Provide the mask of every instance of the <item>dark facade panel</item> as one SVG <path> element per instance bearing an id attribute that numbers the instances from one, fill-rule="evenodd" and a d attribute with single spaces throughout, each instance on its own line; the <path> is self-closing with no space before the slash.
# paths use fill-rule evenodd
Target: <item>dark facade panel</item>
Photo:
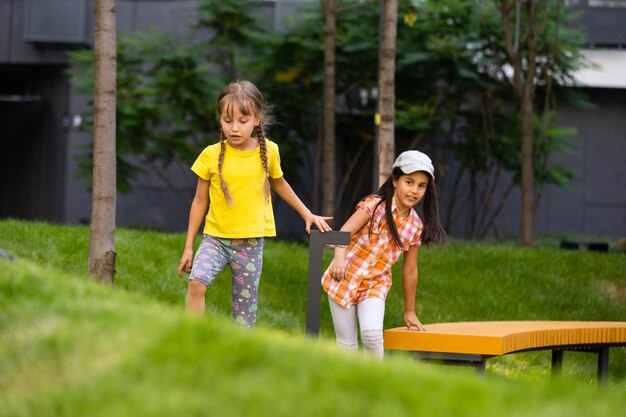
<path id="1" fill-rule="evenodd" d="M 145 31 L 152 27 L 156 27 L 161 31 L 176 36 L 183 36 L 189 34 L 191 26 L 195 23 L 197 16 L 196 6 L 195 2 L 181 1 L 172 1 L 166 2 L 150 1 L 135 2 L 136 12 L 135 19 L 133 26 L 133 30 L 138 31 Z"/>
<path id="2" fill-rule="evenodd" d="M 39 48 L 33 43 L 25 41 L 24 34 L 25 15 L 27 11 L 27 2 L 24 0 L 0 0 L 0 4 L 9 12 L 7 28 L 2 30 L 8 30 L 8 37 L 5 38 L 6 46 L 0 46 L 0 63 L 29 64 L 67 64 L 67 58 L 65 50 L 61 49 Z"/>
<path id="3" fill-rule="evenodd" d="M 564 104 L 559 105 L 558 123 L 563 126 L 575 127 L 578 133 L 572 140 L 572 154 L 562 154 L 553 156 L 574 172 L 575 178 L 568 189 L 564 189 L 552 186 L 547 188 L 546 193 L 542 198 L 538 213 L 538 232 L 543 233 L 575 233 L 601 235 L 617 238 L 626 236 L 626 122 L 624 118 L 626 111 L 626 90 L 618 89 L 598 89 L 583 90 L 596 108 L 579 108 Z"/>
<path id="4" fill-rule="evenodd" d="M 584 118 L 579 122 L 591 124 L 587 136 L 581 138 L 584 142 L 584 167 L 585 205 L 596 207 L 609 207 L 620 206 L 626 210 L 626 122 L 624 118 L 626 111 L 626 90 L 617 90 L 595 89 L 590 91 L 590 98 L 598 108 L 585 110 Z"/>
<path id="5" fill-rule="evenodd" d="M 1 71 L 0 86 L 25 84 L 27 94 L 13 94 L 10 89 L 0 102 L 0 122 L 3 127 L 1 139 L 3 150 L 0 154 L 0 217 L 12 217 L 58 221 L 63 221 L 63 206 L 66 146 L 62 123 L 63 112 L 67 105 L 67 87 L 62 67 L 48 66 L 20 66 L 14 65 L 11 72 Z M 24 84 L 26 78 L 32 79 Z"/>
<path id="6" fill-rule="evenodd" d="M 26 0 L 26 6 L 24 12 L 24 40 L 44 48 L 53 46 L 66 48 L 91 46 L 93 42 L 92 38 L 93 26 L 93 11 L 89 0 Z"/>
<path id="7" fill-rule="evenodd" d="M 587 235 L 603 237 L 612 237 L 618 239 L 623 239 L 626 235 L 626 208 L 622 207 L 600 207 L 586 206 L 585 211 L 583 233 Z"/>
<path id="8" fill-rule="evenodd" d="M 4 0 L 0 0 L 0 62 L 7 61 L 10 55 L 10 35 L 12 15 L 12 2 Z"/>
<path id="9" fill-rule="evenodd" d="M 573 26 L 582 28 L 587 38 L 587 43 L 592 47 L 599 47 L 622 48 L 626 45 L 626 1 L 620 0 L 577 0 L 568 2 L 570 9 L 582 12 L 582 16 L 577 20 L 573 22 Z"/>

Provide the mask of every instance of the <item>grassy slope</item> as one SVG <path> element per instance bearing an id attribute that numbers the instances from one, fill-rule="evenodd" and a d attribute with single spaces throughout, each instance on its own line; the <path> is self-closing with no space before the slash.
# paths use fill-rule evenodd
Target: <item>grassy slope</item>
<path id="1" fill-rule="evenodd" d="M 619 415 L 626 405 L 622 386 L 612 386 L 605 390 L 570 380 L 536 383 L 492 377 L 482 379 L 468 373 L 424 367 L 405 358 L 389 358 L 381 363 L 336 351 L 329 341 L 315 341 L 262 327 L 253 333 L 234 327 L 226 319 L 218 317 L 195 319 L 188 317 L 179 309 L 127 291 L 102 287 L 76 276 L 50 268 L 43 268 L 24 261 L 11 262 L 0 260 L 0 408 L 2 416 L 146 416 L 198 415 L 239 416 L 243 415 L 302 416 L 340 415 L 345 416 L 595 416 Z"/>
<path id="2" fill-rule="evenodd" d="M 426 391 L 428 401 L 445 405 L 442 412 L 420 405 L 434 415 L 470 415 L 468 402 L 458 399 L 465 390 L 483 404 L 476 415 L 502 414 L 521 415 L 517 407 L 524 402 L 510 392 L 529 390 L 537 409 L 557 410 L 544 415 L 599 415 L 626 405 L 608 392 L 605 404 L 586 404 L 596 394 L 594 355 L 566 353 L 564 367 L 565 385 L 549 384 L 549 353 L 541 352 L 511 355 L 488 362 L 489 380 L 478 381 L 469 369 L 419 366 L 407 360 L 402 353 L 390 352 L 384 366 L 369 363 L 363 372 L 361 358 L 344 358 L 348 363 L 328 363 L 333 330 L 326 305 L 322 305 L 322 333 L 325 344 L 306 349 L 302 340 L 306 287 L 307 248 L 277 241 L 267 242 L 258 329 L 253 336 L 238 331 L 222 320 L 229 315 L 229 276 L 218 278 L 207 299 L 210 319 L 195 321 L 182 316 L 184 285 L 175 275 L 183 235 L 119 229 L 115 238 L 118 257 L 116 290 L 110 292 L 84 281 L 88 241 L 88 228 L 0 220 L 0 246 L 20 258 L 45 266 L 42 270 L 27 263 L 0 266 L 0 359 L 0 411 L 4 401 L 16 415 L 46 414 L 40 411 L 53 406 L 57 415 L 72 415 L 69 410 L 113 404 L 123 410 L 143 398 L 159 398 L 141 405 L 170 411 L 179 406 L 194 414 L 209 404 L 222 403 L 210 390 L 215 389 L 230 401 L 249 404 L 234 391 L 242 365 L 250 370 L 240 388 L 259 401 L 271 405 L 279 415 L 289 415 L 296 403 L 280 400 L 266 391 L 276 388 L 310 407 L 310 397 L 335 398 L 349 386 L 352 403 L 366 397 L 393 408 L 385 398 L 400 402 L 397 416 L 412 408 L 409 404 Z M 423 322 L 514 319 L 625 320 L 626 256 L 560 251 L 552 249 L 521 250 L 515 247 L 478 244 L 456 244 L 448 248 L 421 249 L 418 312 Z M 626 369 L 625 349 L 611 349 L 610 386 L 623 392 Z M 402 302 L 401 285 L 397 279 L 387 305 L 386 326 L 401 325 Z M 371 373 L 375 381 L 390 381 L 381 394 L 360 377 Z M 332 405 L 313 405 L 314 416 Z M 253 375 L 259 375 L 261 387 L 251 387 Z M 189 381 L 175 374 L 193 373 Z M 230 415 L 239 415 L 245 409 L 237 407 Z M 203 388 L 192 388 L 194 377 Z M 487 392 L 496 392 L 492 405 Z M 560 400 L 573 401 L 571 409 Z M 284 381 L 283 372 L 293 378 Z M 528 380 L 539 383 L 530 388 Z M 498 375 L 508 376 L 504 383 Z"/>

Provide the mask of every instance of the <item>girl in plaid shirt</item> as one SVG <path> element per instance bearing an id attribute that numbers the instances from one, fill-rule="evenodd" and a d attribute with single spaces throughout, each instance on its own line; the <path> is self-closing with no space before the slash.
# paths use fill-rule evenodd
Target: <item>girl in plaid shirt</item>
<path id="1" fill-rule="evenodd" d="M 342 227 L 340 231 L 349 231 L 352 236 L 349 247 L 336 247 L 333 261 L 322 277 L 322 286 L 327 293 L 338 346 L 351 350 L 358 350 L 357 321 L 364 351 L 379 358 L 383 358 L 383 325 L 385 300 L 392 284 L 391 267 L 404 253 L 403 282 L 405 305 L 404 321 L 408 329 L 425 330 L 415 312 L 415 297 L 418 277 L 417 260 L 418 247 L 422 244 L 443 243 L 448 239 L 439 221 L 437 193 L 434 182 L 434 167 L 429 157 L 423 153 L 414 150 L 401 153 L 392 166 L 392 174 L 376 193 L 365 198 L 358 204 L 354 213 Z M 413 207 L 423 200 L 424 223 L 418 216 Z"/>

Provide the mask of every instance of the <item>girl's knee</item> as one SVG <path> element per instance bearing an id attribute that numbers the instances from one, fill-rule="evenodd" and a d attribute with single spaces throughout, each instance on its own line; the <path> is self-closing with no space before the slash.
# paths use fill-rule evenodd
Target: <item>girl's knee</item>
<path id="1" fill-rule="evenodd" d="M 203 296 L 205 295 L 207 288 L 207 286 L 203 283 L 199 281 L 195 280 L 190 280 L 188 283 L 188 293 L 192 295 Z"/>
<path id="2" fill-rule="evenodd" d="M 373 330 L 364 330 L 361 335 L 363 345 L 365 353 L 374 357 L 381 359 L 384 357 L 384 346 L 383 333 L 382 329 L 378 330 L 379 329 Z"/>
<path id="3" fill-rule="evenodd" d="M 367 329 L 362 332 L 361 336 L 362 342 L 364 347 L 370 349 L 376 349 L 382 347 L 384 342 L 383 333 L 383 329 Z"/>
<path id="4" fill-rule="evenodd" d="M 336 343 L 339 348 L 343 350 L 353 351 L 357 351 L 358 349 L 358 344 L 355 342 L 349 341 L 345 341 L 337 339 Z"/>

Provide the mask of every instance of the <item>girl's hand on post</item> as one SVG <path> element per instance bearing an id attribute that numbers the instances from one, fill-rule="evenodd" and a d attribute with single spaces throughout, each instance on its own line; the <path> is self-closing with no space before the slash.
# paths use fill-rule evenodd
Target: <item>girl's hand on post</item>
<path id="1" fill-rule="evenodd" d="M 426 331 L 426 328 L 422 325 L 414 311 L 408 311 L 410 312 L 405 312 L 404 317 L 404 321 L 406 326 L 408 330 L 425 331 Z"/>
<path id="2" fill-rule="evenodd" d="M 179 278 L 182 277 L 182 273 L 183 271 L 189 274 L 191 272 L 193 259 L 193 250 L 191 249 L 185 249 L 183 253 L 183 255 L 179 263 L 178 270 L 178 274 Z"/>
<path id="3" fill-rule="evenodd" d="M 332 228 L 327 224 L 326 220 L 330 220 L 334 217 L 320 216 L 309 213 L 305 218 L 306 226 L 306 230 L 310 235 L 311 224 L 315 224 L 318 229 L 323 233 L 325 232 L 332 231 Z"/>

